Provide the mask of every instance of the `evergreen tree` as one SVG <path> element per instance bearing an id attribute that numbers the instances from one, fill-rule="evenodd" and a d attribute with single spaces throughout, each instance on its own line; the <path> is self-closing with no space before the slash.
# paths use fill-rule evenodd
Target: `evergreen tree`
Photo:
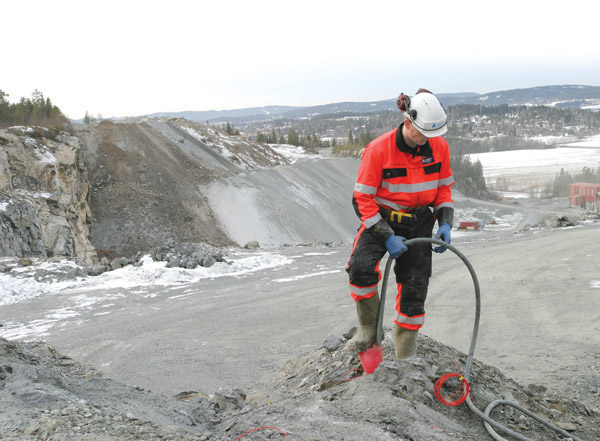
<path id="1" fill-rule="evenodd" d="M 0 122 L 9 120 L 8 119 L 9 105 L 10 104 L 6 98 L 8 97 L 8 94 L 7 94 L 1 90 L 0 91 Z"/>
<path id="2" fill-rule="evenodd" d="M 68 119 L 62 113 L 58 107 L 54 106 L 49 98 L 44 98 L 43 93 L 36 89 L 33 93 L 31 99 L 21 98 L 19 102 L 15 104 L 9 103 L 7 99 L 8 95 L 0 90 L 0 124 L 4 126 L 17 125 L 34 125 L 57 126 L 64 127 L 69 125 Z"/>
<path id="3" fill-rule="evenodd" d="M 262 143 L 269 143 L 269 141 L 267 137 L 264 133 L 260 132 L 257 135 L 257 142 Z"/>
<path id="4" fill-rule="evenodd" d="M 481 199 L 490 199 L 492 196 L 487 187 L 483 173 L 483 168 L 480 160 L 473 164 L 468 156 L 460 153 L 454 153 L 451 158 L 451 165 L 455 182 L 455 188 L 462 193 L 467 196 L 475 197 Z"/>
<path id="5" fill-rule="evenodd" d="M 365 146 L 371 142 L 371 141 L 376 138 L 371 134 L 369 130 L 367 128 L 367 130 L 361 133 L 360 136 L 359 141 L 359 145 L 364 146 Z"/>
<path id="6" fill-rule="evenodd" d="M 288 138 L 287 142 L 292 145 L 296 146 L 300 146 L 301 144 L 299 134 L 292 128 L 291 127 L 288 131 Z"/>

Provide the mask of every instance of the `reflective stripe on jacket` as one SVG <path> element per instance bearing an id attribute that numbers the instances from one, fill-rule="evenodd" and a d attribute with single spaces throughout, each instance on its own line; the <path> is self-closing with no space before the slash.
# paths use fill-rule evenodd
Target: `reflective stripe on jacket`
<path id="1" fill-rule="evenodd" d="M 436 213 L 441 207 L 454 207 L 451 195 L 451 187 L 454 181 L 450 165 L 448 142 L 441 137 L 430 138 L 425 146 L 421 146 L 419 154 L 414 155 L 400 150 L 397 146 L 396 137 L 399 130 L 394 129 L 382 135 L 370 143 L 364 151 L 353 194 L 355 208 L 366 228 L 370 228 L 380 220 L 379 205 L 399 211 L 404 211 L 423 206 L 433 206 Z M 431 153 L 423 156 L 421 150 Z"/>

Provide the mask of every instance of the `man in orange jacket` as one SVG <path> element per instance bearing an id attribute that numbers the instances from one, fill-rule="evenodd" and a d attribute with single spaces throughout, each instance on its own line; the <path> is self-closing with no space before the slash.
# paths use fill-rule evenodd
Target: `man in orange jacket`
<path id="1" fill-rule="evenodd" d="M 363 352 L 375 343 L 379 302 L 378 285 L 381 275 L 378 264 L 387 251 L 396 260 L 394 268 L 397 285 L 394 343 L 396 358 L 400 359 L 415 356 L 418 331 L 424 323 L 424 307 L 431 270 L 432 253 L 430 244 L 403 245 L 405 240 L 417 237 L 431 237 L 436 218 L 439 226 L 436 237 L 450 244 L 454 207 L 451 195 L 451 186 L 454 182 L 450 163 L 448 143 L 440 136 L 446 133 L 446 115 L 437 98 L 429 91 L 420 89 L 412 99 L 402 93 L 396 102 L 405 120 L 398 128 L 384 134 L 368 144 L 363 154 L 353 194 L 353 205 L 361 221 L 347 268 L 351 293 L 357 308 L 359 331 L 347 344 L 346 349 L 352 352 Z M 446 247 L 435 247 L 433 251 L 444 252 Z"/>

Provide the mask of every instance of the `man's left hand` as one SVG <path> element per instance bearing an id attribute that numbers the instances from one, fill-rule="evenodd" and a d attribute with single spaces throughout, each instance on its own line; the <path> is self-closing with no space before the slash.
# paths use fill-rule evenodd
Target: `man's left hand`
<path id="1" fill-rule="evenodd" d="M 451 242 L 451 226 L 447 223 L 443 223 L 439 228 L 437 233 L 434 239 L 442 240 L 448 244 L 452 243 Z M 437 253 L 441 253 L 445 252 L 447 248 L 442 246 L 434 247 L 434 251 Z"/>

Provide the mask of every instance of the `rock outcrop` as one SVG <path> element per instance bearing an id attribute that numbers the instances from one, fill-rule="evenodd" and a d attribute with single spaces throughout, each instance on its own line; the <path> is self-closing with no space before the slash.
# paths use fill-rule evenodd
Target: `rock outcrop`
<path id="1" fill-rule="evenodd" d="M 66 132 L 39 127 L 15 127 L 0 131 L 0 256 L 45 257 L 62 256 L 88 262 L 94 258 L 95 250 L 88 238 L 89 233 L 90 211 L 87 201 L 89 185 L 80 140 Z"/>

